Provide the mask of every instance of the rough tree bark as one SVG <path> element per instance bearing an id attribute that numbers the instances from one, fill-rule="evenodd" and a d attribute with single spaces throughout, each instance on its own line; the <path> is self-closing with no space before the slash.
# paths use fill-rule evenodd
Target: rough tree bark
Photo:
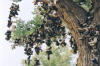
<path id="1" fill-rule="evenodd" d="M 89 48 L 87 46 L 88 42 L 86 38 L 84 41 L 79 39 L 79 38 L 83 36 L 78 32 L 78 28 L 80 27 L 78 24 L 80 21 L 82 25 L 83 24 L 86 22 L 87 14 L 87 12 L 82 8 L 77 5 L 71 0 L 59 0 L 59 1 L 56 5 L 56 6 L 58 9 L 58 11 L 59 15 L 63 22 L 64 22 L 71 32 L 73 37 L 74 37 L 77 44 L 78 45 L 79 57 L 77 62 L 77 66 L 100 66 L 100 62 L 99 64 L 94 64 L 91 60 L 93 54 Z M 91 24 L 94 23 L 99 24 L 100 26 L 100 0 L 93 0 L 93 6 L 92 10 L 91 15 L 94 15 L 94 17 L 92 21 L 91 20 Z M 99 46 L 100 48 L 100 40 L 98 40 L 98 45 L 97 43 L 98 47 L 98 51 L 96 52 L 99 52 L 100 50 Z M 99 63 L 100 61 L 100 56 L 97 56 Z"/>
<path id="2" fill-rule="evenodd" d="M 99 64 L 94 64 L 91 60 L 93 54 L 89 48 L 88 47 L 88 42 L 86 37 L 84 40 L 82 40 L 78 39 L 82 37 L 82 33 L 81 35 L 78 31 L 78 28 L 81 28 L 78 23 L 84 24 L 87 20 L 88 14 L 85 10 L 76 4 L 71 0 L 58 0 L 57 4 L 55 5 L 58 9 L 58 12 L 59 16 L 64 23 L 65 23 L 67 27 L 70 31 L 72 34 L 72 35 L 74 38 L 78 46 L 79 57 L 77 61 L 77 66 L 100 66 L 100 50 L 99 46 L 100 48 L 100 37 L 99 35 L 98 41 L 97 45 L 96 43 L 97 49 L 96 53 L 97 51 L 99 54 L 99 55 L 95 56 L 98 58 L 98 62 Z M 93 20 L 90 20 L 91 24 L 95 24 L 94 23 L 98 25 L 100 25 L 100 0 L 91 0 L 93 1 L 92 5 L 93 3 L 93 7 L 91 8 L 89 14 L 94 16 Z M 43 1 L 47 2 L 46 0 Z"/>

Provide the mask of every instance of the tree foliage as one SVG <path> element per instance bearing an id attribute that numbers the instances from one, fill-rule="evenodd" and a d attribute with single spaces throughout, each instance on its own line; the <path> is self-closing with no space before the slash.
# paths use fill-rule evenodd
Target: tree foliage
<path id="1" fill-rule="evenodd" d="M 38 16 L 34 17 L 34 19 L 30 21 L 29 20 L 26 24 L 23 20 L 20 19 L 16 21 L 17 23 L 17 25 L 14 32 L 13 31 L 12 39 L 14 40 L 19 38 L 23 38 L 22 39 L 26 37 L 28 35 L 34 32 L 42 23 L 42 21 L 41 16 L 37 15 Z"/>
<path id="2" fill-rule="evenodd" d="M 87 11 L 89 11 L 89 10 L 92 6 L 92 1 L 90 0 L 73 0 L 74 2 L 83 8 Z"/>
<path id="3" fill-rule="evenodd" d="M 72 58 L 72 54 L 70 52 L 68 48 L 68 45 L 67 47 L 63 47 L 55 48 L 55 46 L 52 46 L 52 50 L 53 54 L 50 56 L 50 60 L 47 59 L 47 53 L 46 55 L 45 51 L 42 51 L 39 56 L 40 57 L 40 61 L 43 66 L 70 66 L 71 62 L 70 62 Z M 35 60 L 34 56 L 33 59 L 31 61 L 29 66 L 34 66 L 34 58 Z M 27 66 L 29 65 L 24 62 L 26 60 L 23 60 L 23 65 Z"/>
<path id="4" fill-rule="evenodd" d="M 46 57 L 46 56 L 45 52 L 44 54 L 41 54 L 40 59 L 43 65 L 44 66 L 70 66 L 71 54 L 68 49 L 68 47 L 64 47 L 56 48 L 54 46 L 52 50 L 53 54 L 51 56 L 50 60 L 48 61 Z"/>

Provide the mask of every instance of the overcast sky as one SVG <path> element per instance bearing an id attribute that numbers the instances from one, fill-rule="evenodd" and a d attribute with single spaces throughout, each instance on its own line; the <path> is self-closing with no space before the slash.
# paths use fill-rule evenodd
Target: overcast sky
<path id="1" fill-rule="evenodd" d="M 5 35 L 4 35 L 7 30 L 8 30 L 7 26 L 7 22 L 9 13 L 9 9 L 12 3 L 12 1 L 10 0 L 0 0 L 0 66 L 23 66 L 21 64 L 21 60 L 27 57 L 24 55 L 24 51 L 23 47 L 19 47 L 14 50 L 11 49 L 11 43 L 5 40 Z M 33 0 L 23 0 L 23 1 L 19 3 L 20 9 L 19 16 L 17 17 L 19 17 L 26 21 L 31 20 L 33 18 L 32 11 L 34 7 L 32 3 Z"/>

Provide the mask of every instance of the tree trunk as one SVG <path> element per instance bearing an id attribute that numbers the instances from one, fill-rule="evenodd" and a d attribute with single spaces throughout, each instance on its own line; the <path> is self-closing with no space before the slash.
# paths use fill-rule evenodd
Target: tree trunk
<path id="1" fill-rule="evenodd" d="M 58 12 L 61 19 L 66 25 L 71 32 L 73 37 L 74 37 L 75 40 L 78 46 L 79 56 L 78 60 L 77 61 L 77 66 L 100 66 L 100 63 L 99 64 L 95 64 L 91 61 L 92 55 L 94 55 L 94 53 L 92 53 L 90 49 L 88 47 L 88 38 L 86 38 L 83 40 L 78 39 L 82 37 L 82 35 L 78 32 L 78 28 L 80 27 L 78 24 L 80 21 L 82 25 L 83 24 L 86 22 L 87 14 L 87 12 L 82 8 L 80 7 L 70 0 L 60 0 L 56 5 L 57 9 L 58 7 Z M 95 2 L 93 2 L 94 6 L 93 10 L 94 10 L 92 14 L 94 15 L 94 18 L 91 22 L 91 24 L 95 23 L 100 25 L 100 17 L 99 19 L 100 15 L 100 10 L 99 12 L 100 8 L 100 5 L 99 7 L 100 1 L 100 0 L 95 0 Z M 100 50 L 99 46 L 100 48 L 100 36 L 99 38 L 98 42 L 97 46 L 98 44 L 97 49 L 99 49 L 95 52 L 99 52 Z M 99 62 L 100 62 L 100 55 L 99 57 L 98 55 L 96 56 Z"/>
<path id="2" fill-rule="evenodd" d="M 99 49 L 100 45 L 100 34 L 98 37 L 98 41 L 97 41 L 98 43 L 96 45 L 97 50 L 94 54 L 93 51 L 92 53 L 90 48 L 89 50 L 88 43 L 88 38 L 84 37 L 86 38 L 83 40 L 78 39 L 82 37 L 82 34 L 79 33 L 78 28 L 80 28 L 79 23 L 82 24 L 84 24 L 87 20 L 88 14 L 84 9 L 77 5 L 71 0 L 58 0 L 57 4 L 55 5 L 58 9 L 58 12 L 59 16 L 64 23 L 65 23 L 67 27 L 70 31 L 72 34 L 72 35 L 74 38 L 77 44 L 78 48 L 79 57 L 77 61 L 77 66 L 100 66 L 100 47 Z M 92 15 L 95 17 L 91 20 L 89 20 L 87 21 L 92 23 L 88 25 L 90 25 L 95 23 L 96 25 L 100 25 L 100 0 L 92 0 L 93 2 L 93 6 L 90 12 L 89 11 L 90 15 Z M 94 56 L 98 59 L 97 62 L 98 60 L 98 64 L 94 64 L 91 60 L 93 55 L 95 55 L 96 52 L 98 55 Z M 47 2 L 46 0 L 43 1 Z M 100 32 L 100 29 L 99 30 Z"/>

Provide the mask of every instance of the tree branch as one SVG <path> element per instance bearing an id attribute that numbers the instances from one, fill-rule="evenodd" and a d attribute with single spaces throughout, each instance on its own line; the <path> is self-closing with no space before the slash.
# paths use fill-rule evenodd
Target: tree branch
<path id="1" fill-rule="evenodd" d="M 92 22 L 92 23 L 96 22 L 94 23 L 100 24 L 100 0 L 92 0 L 93 4 L 93 6 L 92 11 L 91 11 L 94 17 L 93 21 Z"/>
<path id="2" fill-rule="evenodd" d="M 63 5 L 65 9 L 66 9 L 72 13 L 74 15 L 75 15 L 78 20 L 83 23 L 85 22 L 87 18 L 87 14 L 86 10 L 85 10 L 81 7 L 76 4 L 71 0 L 60 0 L 59 4 L 60 3 L 61 3 L 65 4 Z"/>

